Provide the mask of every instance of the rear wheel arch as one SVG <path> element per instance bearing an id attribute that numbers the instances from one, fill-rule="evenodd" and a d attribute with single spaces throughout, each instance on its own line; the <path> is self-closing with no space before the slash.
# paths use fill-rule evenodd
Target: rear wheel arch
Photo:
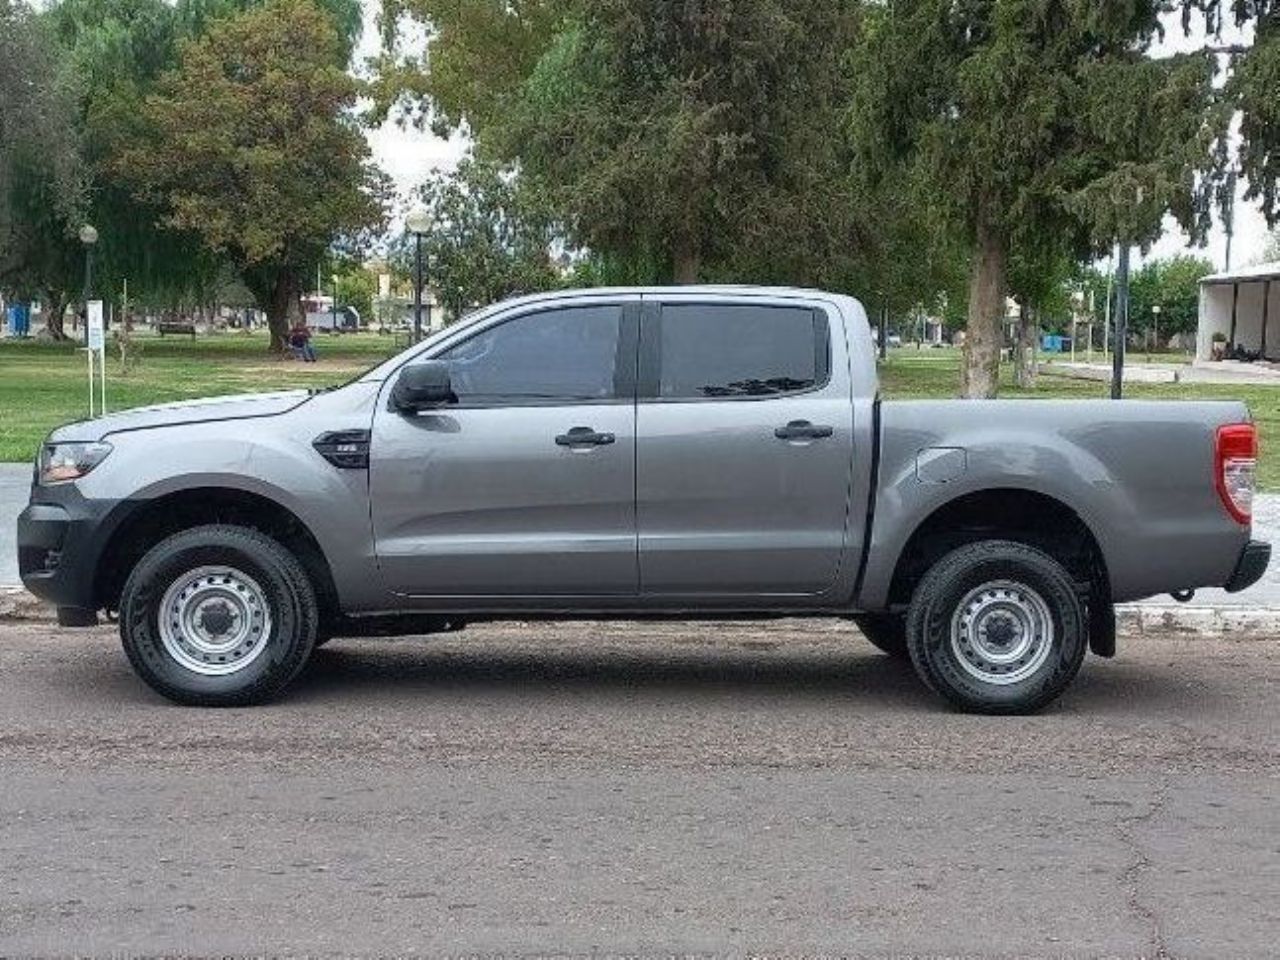
<path id="1" fill-rule="evenodd" d="M 1087 584 L 1090 605 L 1110 606 L 1110 577 L 1098 536 L 1077 511 L 1056 497 L 1023 488 L 994 488 L 963 494 L 936 508 L 917 525 L 898 553 L 889 590 L 889 606 L 900 609 L 910 602 L 915 587 L 934 564 L 957 547 L 981 540 L 999 539 L 1023 543 L 1042 551 L 1061 563 L 1079 584 Z"/>

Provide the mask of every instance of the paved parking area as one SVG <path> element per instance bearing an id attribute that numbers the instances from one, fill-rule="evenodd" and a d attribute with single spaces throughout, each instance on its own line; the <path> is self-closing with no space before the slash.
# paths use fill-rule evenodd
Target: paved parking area
<path id="1" fill-rule="evenodd" d="M 83 954 L 721 953 L 1046 956 L 1272 957 L 1280 932 L 1280 641 L 1126 637 L 1117 661 L 1088 660 L 1078 683 L 1055 709 L 1034 718 L 978 719 L 944 711 L 903 665 L 875 653 L 847 626 L 822 620 L 767 624 L 498 625 L 406 641 L 339 641 L 319 652 L 289 698 L 266 709 L 207 711 L 170 707 L 130 674 L 112 630 L 58 631 L 44 624 L 0 624 L 0 955 Z"/>

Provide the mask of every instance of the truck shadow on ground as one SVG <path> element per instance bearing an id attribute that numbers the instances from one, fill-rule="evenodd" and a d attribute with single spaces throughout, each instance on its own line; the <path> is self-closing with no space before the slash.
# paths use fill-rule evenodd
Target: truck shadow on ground
<path id="1" fill-rule="evenodd" d="M 877 708 L 889 707 L 949 711 L 918 679 L 911 665 L 853 643 L 847 652 L 813 654 L 788 649 L 784 642 L 769 650 L 655 650 L 612 647 L 598 652 L 581 649 L 525 652 L 479 646 L 470 651 L 438 650 L 411 642 L 384 643 L 340 640 L 318 651 L 283 699 L 287 702 L 309 702 L 382 697 L 389 694 L 508 693 L 515 697 L 572 689 L 575 693 L 608 696 L 623 692 L 689 696 L 728 694 L 810 701 L 834 700 Z M 1205 709 L 1217 709 L 1233 700 L 1233 691 L 1210 677 L 1189 679 L 1186 670 L 1167 663 L 1104 661 L 1089 657 L 1072 687 L 1047 712 L 1084 713 L 1113 717 L 1172 715 L 1186 719 Z"/>
<path id="2" fill-rule="evenodd" d="M 519 651 L 478 646 L 472 651 L 436 650 L 411 644 L 371 645 L 366 641 L 339 642 L 319 650 L 293 685 L 292 698 L 346 696 L 365 691 L 406 690 L 434 691 L 497 690 L 523 691 L 571 687 L 580 692 L 630 690 L 693 694 L 705 690 L 757 691 L 782 696 L 814 697 L 845 693 L 894 701 L 921 692 L 911 664 L 860 650 L 846 654 L 817 656 L 779 652 L 628 650 L 615 647 L 597 652 L 576 648 L 566 651 Z"/>

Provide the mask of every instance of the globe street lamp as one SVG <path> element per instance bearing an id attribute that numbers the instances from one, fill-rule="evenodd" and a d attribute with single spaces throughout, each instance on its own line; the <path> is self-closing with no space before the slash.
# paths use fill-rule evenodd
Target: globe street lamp
<path id="1" fill-rule="evenodd" d="M 1160 345 L 1159 336 L 1159 321 L 1162 310 L 1161 306 L 1157 304 L 1152 306 L 1153 326 L 1153 331 L 1155 347 L 1158 351 Z"/>
<path id="2" fill-rule="evenodd" d="M 83 297 L 86 322 L 86 331 L 88 320 L 88 303 L 92 294 L 93 251 L 99 236 L 95 227 L 89 224 L 85 224 L 80 228 L 78 236 L 85 249 L 85 263 Z"/>
<path id="3" fill-rule="evenodd" d="M 424 270 L 422 246 L 422 238 L 430 229 L 432 224 L 430 211 L 423 204 L 418 204 L 411 210 L 406 219 L 406 226 L 415 238 L 414 325 L 413 339 L 416 344 L 422 338 L 422 296 L 424 285 Z"/>

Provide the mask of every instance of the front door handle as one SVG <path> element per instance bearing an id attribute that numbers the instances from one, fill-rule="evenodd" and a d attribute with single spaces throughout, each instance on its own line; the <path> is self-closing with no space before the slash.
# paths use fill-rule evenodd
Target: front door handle
<path id="1" fill-rule="evenodd" d="M 834 432 L 834 427 L 825 425 L 815 425 L 806 420 L 795 420 L 782 427 L 775 428 L 774 435 L 781 440 L 818 439 L 831 437 Z"/>
<path id="2" fill-rule="evenodd" d="M 598 432 L 590 427 L 574 427 L 565 434 L 560 435 L 555 438 L 556 445 L 571 447 L 584 446 L 597 446 L 613 444 L 616 440 L 614 433 Z"/>

